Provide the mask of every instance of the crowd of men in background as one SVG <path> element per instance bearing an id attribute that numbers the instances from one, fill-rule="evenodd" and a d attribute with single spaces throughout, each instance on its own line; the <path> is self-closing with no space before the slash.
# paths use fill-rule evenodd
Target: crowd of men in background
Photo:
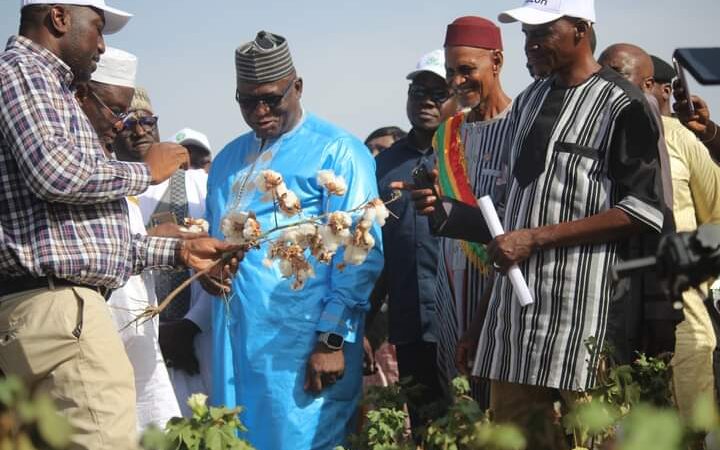
<path id="1" fill-rule="evenodd" d="M 134 54 L 105 46 L 103 35 L 119 31 L 132 16 L 96 0 L 22 0 L 20 28 L 0 58 L 0 369 L 50 393 L 74 429 L 73 449 L 137 449 L 137 432 L 189 413 L 185 399 L 198 392 L 210 395 L 212 403 L 245 407 L 246 439 L 260 449 L 330 449 L 342 444 L 354 428 L 365 373 L 365 384 L 408 380 L 420 395 L 408 404 L 413 432 L 443 412 L 449 399 L 448 384 L 458 374 L 471 376 L 473 397 L 499 421 L 519 425 L 533 449 L 569 449 L 567 437 L 553 418 L 556 402 L 569 403 L 594 386 L 605 342 L 618 362 L 629 362 L 640 352 L 650 355 L 672 354 L 674 403 L 687 416 L 699 397 L 717 394 L 713 355 L 718 345 L 707 301 L 708 285 L 683 293 L 683 311 L 674 310 L 658 291 L 656 281 L 640 275 L 612 284 L 609 271 L 615 263 L 653 252 L 661 235 L 720 221 L 720 137 L 705 102 L 694 96 L 692 111 L 671 64 L 629 43 L 611 45 L 596 56 L 594 0 L 532 1 L 498 15 L 499 22 L 522 22 L 530 86 L 513 100 L 502 88 L 503 32 L 491 19 L 463 16 L 448 24 L 442 48 L 427 52 L 408 74 L 407 115 L 411 130 L 383 126 L 361 141 L 301 107 L 303 85 L 284 37 L 263 30 L 236 50 L 236 101 L 249 131 L 226 145 L 213 162 L 208 136 L 187 127 L 163 144 L 149 94 L 135 84 L 139 63 Z M 280 173 L 297 199 L 281 205 L 314 216 L 347 210 L 375 196 L 388 200 L 398 188 L 406 193 L 388 206 L 392 214 L 382 230 L 376 223 L 367 232 L 373 241 L 364 263 L 340 268 L 343 255 L 335 255 L 296 291 L 283 269 L 266 265 L 267 249 L 249 250 L 223 242 L 229 231 L 223 218 L 237 211 L 251 211 L 263 230 L 288 223 L 251 185 L 269 169 Z M 208 272 L 180 294 L 157 319 L 130 326 L 139 312 L 157 304 L 192 276 L 192 270 Z M 506 233 L 493 237 L 476 203 L 489 195 L 500 215 Z M 328 169 L 348 182 L 343 197 L 326 197 L 317 171 Z M 522 271 L 534 302 L 520 305 L 506 273 L 515 265 Z M 535 434 L 538 420 L 554 430 Z"/>

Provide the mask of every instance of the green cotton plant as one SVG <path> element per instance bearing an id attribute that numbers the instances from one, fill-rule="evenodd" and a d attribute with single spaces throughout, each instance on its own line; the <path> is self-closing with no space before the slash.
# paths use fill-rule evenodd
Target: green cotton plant
<path id="1" fill-rule="evenodd" d="M 242 433 L 247 431 L 239 418 L 242 408 L 238 407 L 231 409 L 224 407 L 207 407 L 207 396 L 203 394 L 194 394 L 189 398 L 187 403 L 191 410 L 192 414 L 191 418 L 173 418 L 166 424 L 165 433 L 157 429 L 150 429 L 145 432 L 141 441 L 142 447 L 146 450 L 255 450 L 248 442 L 238 437 L 238 433 Z"/>
<path id="2" fill-rule="evenodd" d="M 468 379 L 464 377 L 458 377 L 452 381 L 453 400 L 447 411 L 446 415 L 435 420 L 428 426 L 423 441 L 425 450 L 523 450 L 526 446 L 525 438 L 519 430 L 512 426 L 492 424 L 489 415 L 469 396 L 470 386 Z"/>
<path id="3" fill-rule="evenodd" d="M 31 394 L 20 378 L 13 376 L 0 379 L 0 450 L 65 450 L 69 445 L 72 430 L 67 420 L 57 413 L 56 408 L 52 400 L 46 393 L 38 392 Z"/>

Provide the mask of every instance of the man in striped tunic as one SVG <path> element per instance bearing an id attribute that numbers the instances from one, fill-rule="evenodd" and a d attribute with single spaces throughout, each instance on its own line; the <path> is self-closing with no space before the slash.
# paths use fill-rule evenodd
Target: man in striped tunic
<path id="1" fill-rule="evenodd" d="M 491 405 L 498 419 L 523 423 L 528 417 L 530 400 L 549 409 L 558 396 L 588 389 L 594 385 L 599 354 L 588 350 L 587 342 L 594 338 L 601 349 L 604 340 L 607 313 L 613 290 L 609 272 L 627 239 L 648 229 L 659 232 L 663 225 L 661 181 L 658 150 L 658 131 L 642 93 L 611 69 L 601 67 L 592 56 L 588 33 L 595 19 L 593 0 L 528 2 L 522 7 L 499 15 L 502 22 L 522 21 L 526 42 L 526 53 L 533 67 L 546 67 L 551 76 L 530 86 L 517 99 L 510 120 L 510 181 L 505 216 L 506 234 L 494 239 L 488 251 L 501 272 L 519 263 L 536 302 L 523 309 L 515 300 L 509 279 L 501 278 L 495 287 L 486 323 L 481 334 L 475 370 L 492 380 Z"/>
<path id="2" fill-rule="evenodd" d="M 602 68 L 592 57 L 589 35 L 595 17 L 593 0 L 527 1 L 523 7 L 499 15 L 500 22 L 522 21 L 526 40 L 526 52 L 531 66 L 551 75 L 534 83 L 515 100 L 509 118 L 508 146 L 510 178 L 504 219 L 506 232 L 488 245 L 488 252 L 500 273 L 518 263 L 532 292 L 534 303 L 521 308 L 506 277 L 497 280 L 479 342 L 475 370 L 480 376 L 491 379 L 491 406 L 498 422 L 514 422 L 528 430 L 529 448 L 567 448 L 559 428 L 553 443 L 546 443 L 527 426 L 537 413 L 551 415 L 554 402 L 594 386 L 599 354 L 589 351 L 587 343 L 594 338 L 600 349 L 604 341 L 608 309 L 613 290 L 609 272 L 629 238 L 646 231 L 660 232 L 663 224 L 661 179 L 658 158 L 658 131 L 641 92 L 609 68 Z M 487 228 L 476 211 L 442 199 L 448 221 L 434 228 L 445 234 L 458 237 L 480 241 L 488 239 Z M 415 192 L 416 206 L 424 213 L 431 213 L 436 200 L 426 189 Z"/>
<path id="3" fill-rule="evenodd" d="M 491 21 L 480 17 L 467 16 L 456 19 L 447 27 L 445 46 L 447 81 L 460 106 L 467 109 L 447 120 L 435 134 L 434 147 L 437 151 L 441 194 L 475 206 L 478 198 L 487 195 L 493 196 L 503 190 L 506 178 L 503 168 L 506 162 L 500 152 L 508 127 L 507 117 L 511 107 L 511 100 L 502 89 L 499 76 L 504 62 L 500 29 Z M 475 318 L 482 294 L 491 284 L 494 275 L 483 245 L 443 237 L 440 244 L 437 285 L 435 295 L 438 320 L 438 364 L 443 381 L 447 383 L 460 371 L 466 373 L 469 369 L 467 362 L 477 344 L 480 327 L 469 328 Z M 489 394 L 483 385 L 473 383 L 473 396 L 481 403 L 486 405 Z M 455 362 L 456 345 L 458 349 L 458 368 Z"/>

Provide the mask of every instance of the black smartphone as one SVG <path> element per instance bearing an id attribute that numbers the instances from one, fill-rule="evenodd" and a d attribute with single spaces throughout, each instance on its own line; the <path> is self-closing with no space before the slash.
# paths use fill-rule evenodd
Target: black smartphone
<path id="1" fill-rule="evenodd" d="M 433 181 L 427 168 L 424 164 L 421 164 L 414 168 L 412 172 L 413 182 L 416 189 L 431 189 L 436 200 L 433 205 L 434 209 L 433 213 L 428 217 L 431 229 L 434 231 L 438 231 L 446 222 L 448 217 L 442 204 L 440 196 L 436 189 Z"/>
<path id="2" fill-rule="evenodd" d="M 720 47 L 712 47 L 708 48 L 680 48 L 675 50 L 673 57 L 677 61 L 679 65 L 688 70 L 693 77 L 702 85 L 716 85 L 720 84 Z"/>
<path id="3" fill-rule="evenodd" d="M 690 114 L 694 114 L 695 111 L 688 85 L 683 66 L 679 64 L 678 60 L 673 56 L 673 62 L 674 68 L 677 74 L 677 78 L 679 82 L 685 93 L 685 99 L 688 103 L 689 109 Z"/>

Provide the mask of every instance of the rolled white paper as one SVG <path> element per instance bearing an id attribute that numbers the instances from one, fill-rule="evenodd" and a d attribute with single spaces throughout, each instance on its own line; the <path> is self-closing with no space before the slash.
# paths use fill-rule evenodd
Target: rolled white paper
<path id="1" fill-rule="evenodd" d="M 509 269 L 507 274 L 513 286 L 514 290 L 515 296 L 522 307 L 532 304 L 534 301 L 526 281 L 522 273 L 517 265 L 514 265 Z M 493 238 L 504 233 L 504 231 L 493 202 L 489 196 L 484 196 L 478 200 L 479 207 Z"/>

